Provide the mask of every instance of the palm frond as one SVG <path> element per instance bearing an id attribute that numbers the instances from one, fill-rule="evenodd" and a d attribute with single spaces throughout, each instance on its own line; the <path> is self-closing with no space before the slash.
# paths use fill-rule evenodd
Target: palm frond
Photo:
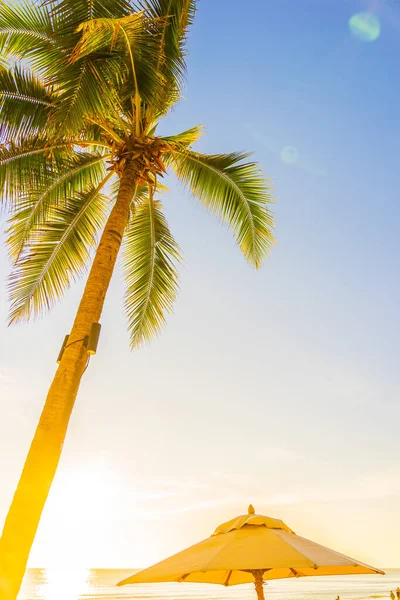
<path id="1" fill-rule="evenodd" d="M 157 96 L 163 88 L 164 80 L 157 63 L 157 52 L 159 47 L 161 34 L 159 22 L 149 20 L 143 12 L 139 12 L 120 19 L 94 19 L 81 24 L 77 30 L 83 34 L 74 51 L 73 60 L 89 59 L 93 61 L 97 57 L 97 65 L 99 56 L 105 56 L 108 60 L 113 57 L 118 57 L 119 65 L 119 79 L 118 84 L 121 103 L 128 99 L 129 103 L 125 105 L 130 113 L 140 111 L 139 100 L 149 104 L 154 103 Z M 131 99 L 135 96 L 135 105 L 132 109 Z"/>
<path id="2" fill-rule="evenodd" d="M 131 346 L 134 347 L 148 341 L 157 334 L 165 322 L 166 313 L 171 312 L 176 296 L 178 287 L 178 278 L 176 265 L 181 259 L 180 250 L 170 231 L 164 215 L 160 201 L 149 195 L 136 207 L 123 241 L 123 260 L 126 283 L 125 306 L 127 315 Z"/>
<path id="3" fill-rule="evenodd" d="M 203 134 L 204 129 L 202 125 L 198 125 L 194 127 L 177 134 L 169 136 L 163 136 L 162 139 L 173 147 L 177 146 L 183 149 L 187 148 L 195 143 Z"/>
<path id="4" fill-rule="evenodd" d="M 32 54 L 35 64 L 58 92 L 58 97 L 53 109 L 51 122 L 60 134 L 78 135 L 86 123 L 86 117 L 112 113 L 117 100 L 114 83 L 120 79 L 119 69 L 123 70 L 123 64 L 117 63 L 114 57 L 98 53 L 94 56 L 72 60 L 72 56 L 81 36 L 79 28 L 82 23 L 95 19 L 127 16 L 133 10 L 128 0 L 76 0 L 45 0 L 42 5 L 43 10 L 47 12 L 52 25 L 52 33 L 51 38 L 54 43 L 54 49 L 48 48 L 46 56 Z"/>
<path id="5" fill-rule="evenodd" d="M 196 0 L 136 0 L 135 5 L 139 10 L 143 10 L 154 20 L 160 20 L 162 25 L 160 43 L 158 53 L 157 67 L 164 79 L 165 83 L 157 100 L 158 116 L 165 114 L 172 104 L 178 100 L 182 89 L 186 72 L 186 41 L 188 29 L 193 22 L 196 9 Z"/>
<path id="6" fill-rule="evenodd" d="M 20 194 L 30 188 L 34 189 L 39 186 L 44 185 L 48 182 L 54 171 L 58 170 L 59 165 L 70 159 L 73 153 L 70 142 L 47 143 L 45 138 L 35 136 L 19 143 L 11 143 L 0 145 L 0 201 L 3 206 L 15 204 Z"/>
<path id="7" fill-rule="evenodd" d="M 45 0 L 44 4 L 50 8 L 58 30 L 62 30 L 70 33 L 75 31 L 78 26 L 83 22 L 93 19 L 104 18 L 122 18 L 132 13 L 132 3 L 128 0 Z"/>
<path id="8" fill-rule="evenodd" d="M 0 69 L 0 112 L 1 116 L 0 135 L 0 141 L 26 139 L 42 131 L 48 119 L 49 109 L 52 105 L 52 100 L 49 88 L 45 86 L 42 80 L 29 69 L 18 66 Z"/>
<path id="9" fill-rule="evenodd" d="M 109 18 L 93 19 L 80 23 L 77 30 L 81 35 L 80 39 L 74 50 L 73 57 L 73 61 L 100 51 L 111 51 L 121 49 L 126 45 L 126 41 L 123 37 L 124 32 L 127 35 L 132 46 L 140 42 L 140 37 L 147 26 L 147 22 L 143 12 L 137 12 L 123 18 Z"/>
<path id="10" fill-rule="evenodd" d="M 77 193 L 74 197 L 67 200 L 62 207 L 57 207 L 53 211 L 51 220 L 35 228 L 28 245 L 12 271 L 9 283 L 11 306 L 10 321 L 26 320 L 48 309 L 59 299 L 74 280 L 86 270 L 91 251 L 97 243 L 98 234 L 104 226 L 108 210 L 108 198 L 101 194 L 101 190 L 112 176 L 110 172 L 97 187 L 91 186 L 84 192 Z"/>
<path id="11" fill-rule="evenodd" d="M 20 0 L 16 3 L 12 0 L 2 0 L 0 14 L 0 54 L 4 57 L 22 59 L 33 62 L 37 67 L 50 64 L 55 57 L 54 53 L 56 44 L 53 35 L 52 21 L 48 9 L 40 3 L 33 0 Z"/>
<path id="12" fill-rule="evenodd" d="M 206 155 L 176 146 L 172 153 L 173 167 L 180 180 L 191 189 L 192 193 L 197 196 L 206 208 L 218 216 L 232 229 L 238 244 L 244 255 L 251 265 L 258 268 L 274 242 L 273 229 L 273 218 L 268 206 L 272 201 L 270 190 L 257 164 L 253 162 L 244 162 L 248 154 L 238 153 L 211 155 Z"/>
<path id="13" fill-rule="evenodd" d="M 104 142 L 88 139 L 74 139 L 56 142 L 47 141 L 43 136 L 34 136 L 18 143 L 0 144 L 0 206 L 4 208 L 8 206 L 15 207 L 21 194 L 25 194 L 28 189 L 37 190 L 52 184 L 56 174 L 63 172 L 72 164 L 76 157 L 75 146 L 89 147 L 106 149 L 110 148 Z"/>
<path id="14" fill-rule="evenodd" d="M 82 153 L 63 163 L 59 167 L 48 179 L 33 187 L 29 186 L 28 190 L 18 198 L 15 205 L 8 230 L 8 236 L 7 240 L 10 256 L 15 262 L 23 254 L 37 228 L 52 220 L 65 205 L 69 198 L 85 191 L 90 186 L 95 188 L 105 176 L 104 155 Z"/>
<path id="15" fill-rule="evenodd" d="M 73 63 L 66 62 L 63 69 L 59 70 L 53 81 L 60 90 L 56 104 L 51 114 L 51 124 L 61 134 L 67 136 L 78 135 L 87 122 L 87 118 L 99 115 L 107 115 L 112 109 L 112 103 L 115 98 L 113 87 L 107 79 L 105 72 L 107 68 L 88 59 L 84 59 Z"/>

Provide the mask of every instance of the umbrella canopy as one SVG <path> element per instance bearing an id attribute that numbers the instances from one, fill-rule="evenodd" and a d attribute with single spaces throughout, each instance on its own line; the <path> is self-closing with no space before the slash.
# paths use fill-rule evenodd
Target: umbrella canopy
<path id="1" fill-rule="evenodd" d="M 247 515 L 240 516 L 219 526 L 212 536 L 122 581 L 118 585 L 138 583 L 173 582 L 193 582 L 221 584 L 227 586 L 255 582 L 258 597 L 263 598 L 262 581 L 292 577 L 355 574 L 384 574 L 384 572 L 355 560 L 297 535 L 281 520 L 255 514 L 254 508 L 250 505 Z"/>

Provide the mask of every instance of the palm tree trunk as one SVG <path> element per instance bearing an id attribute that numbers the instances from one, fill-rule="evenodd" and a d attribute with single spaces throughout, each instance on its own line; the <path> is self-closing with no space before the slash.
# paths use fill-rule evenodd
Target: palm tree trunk
<path id="1" fill-rule="evenodd" d="M 108 287 L 111 279 L 124 232 L 129 219 L 130 207 L 135 191 L 135 174 L 134 165 L 128 162 L 121 177 L 119 193 L 104 230 L 94 259 L 66 348 L 52 383 L 15 493 L 6 519 L 0 543 L 0 600 L 16 600 L 22 582 L 31 548 L 34 540 L 44 506 L 54 478 L 59 461 L 70 417 L 83 373 L 87 364 L 88 356 L 82 341 L 89 334 L 92 323 L 99 321 Z"/>

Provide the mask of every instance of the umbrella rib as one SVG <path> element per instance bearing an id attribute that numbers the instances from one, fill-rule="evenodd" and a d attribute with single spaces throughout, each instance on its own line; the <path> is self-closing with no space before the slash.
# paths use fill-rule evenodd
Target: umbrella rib
<path id="1" fill-rule="evenodd" d="M 313 570 L 317 570 L 324 565 L 320 565 L 317 564 L 309 557 L 307 549 L 303 550 L 302 548 L 301 550 L 295 545 L 291 546 L 301 555 L 311 562 Z M 330 551 L 330 549 L 316 542 L 307 539 L 301 536 L 296 535 L 296 539 L 303 540 L 312 545 L 313 549 L 318 549 L 326 550 Z M 355 560 L 342 553 L 335 551 L 335 554 L 343 558 L 348 561 L 353 561 Z M 287 531 L 283 531 L 278 534 L 284 541 L 287 541 Z M 352 563 L 354 567 L 363 566 L 370 568 L 369 565 L 364 565 L 364 563 L 360 563 L 356 561 Z M 383 573 L 378 569 L 372 567 L 376 573 Z"/>
<path id="2" fill-rule="evenodd" d="M 230 570 L 229 569 L 228 574 L 225 580 L 223 585 L 226 586 L 228 586 L 230 578 L 231 578 L 232 574 L 232 570 Z"/>
<path id="3" fill-rule="evenodd" d="M 290 570 L 292 573 L 296 578 L 300 577 L 300 573 L 295 569 L 294 568 L 290 568 Z"/>
<path id="4" fill-rule="evenodd" d="M 319 569 L 321 565 L 317 565 L 308 555 L 307 551 L 300 549 L 295 545 L 292 545 L 292 547 L 302 558 L 306 558 L 311 563 L 309 567 L 315 570 Z M 273 532 L 285 542 L 288 543 L 287 532 L 283 530 L 282 532 L 277 530 Z M 312 542 L 306 538 L 293 534 L 296 538 L 310 542 L 315 546 L 322 549 L 327 550 L 327 548 L 315 542 Z M 335 552 L 338 554 L 347 559 L 350 558 L 345 555 Z M 356 562 L 353 566 L 359 566 Z M 296 577 L 302 576 L 301 573 L 300 575 L 296 575 Z"/>

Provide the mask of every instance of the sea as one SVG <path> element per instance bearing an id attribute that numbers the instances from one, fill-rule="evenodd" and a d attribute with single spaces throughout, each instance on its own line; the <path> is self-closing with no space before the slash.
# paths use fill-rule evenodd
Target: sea
<path id="1" fill-rule="evenodd" d="M 179 583 L 136 585 L 117 587 L 116 583 L 136 572 L 131 569 L 79 569 L 67 570 L 51 568 L 53 569 L 31 569 L 27 572 L 21 592 L 18 600 L 177 600 L 256 600 L 255 591 L 253 585 L 246 585 L 227 587 L 205 584 Z M 308 577 L 268 582 L 264 589 L 266 600 L 334 600 L 338 596 L 343 600 L 366 600 L 384 598 L 389 599 L 390 592 L 400 586 L 400 569 L 386 569 L 386 575 L 333 576 L 327 577 Z"/>

